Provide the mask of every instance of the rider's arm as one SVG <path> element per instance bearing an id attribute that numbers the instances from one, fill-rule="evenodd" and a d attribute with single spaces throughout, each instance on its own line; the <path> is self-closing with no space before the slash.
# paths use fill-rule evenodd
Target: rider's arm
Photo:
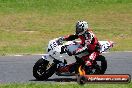
<path id="1" fill-rule="evenodd" d="M 69 35 L 64 37 L 64 40 L 67 41 L 71 41 L 79 38 L 78 35 L 74 35 L 76 34 L 72 35 Z"/>
<path id="2" fill-rule="evenodd" d="M 92 44 L 96 41 L 97 41 L 97 39 L 94 33 L 90 30 L 89 30 L 88 34 L 87 45 Z"/>

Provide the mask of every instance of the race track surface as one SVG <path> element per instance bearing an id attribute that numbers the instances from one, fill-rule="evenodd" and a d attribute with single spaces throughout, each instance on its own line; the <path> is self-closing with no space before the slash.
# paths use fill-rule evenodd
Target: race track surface
<path id="1" fill-rule="evenodd" d="M 40 58 L 42 57 L 39 55 L 28 55 L 26 56 L 0 56 L 0 83 L 12 83 L 16 82 L 17 83 L 34 82 L 41 82 L 36 80 L 35 79 L 32 74 L 32 69 L 35 62 Z M 106 73 L 107 74 L 130 74 L 132 77 L 132 52 L 113 52 L 111 53 L 105 53 L 103 54 L 106 58 L 108 62 L 108 67 Z M 55 82 L 64 81 L 69 82 L 76 81 L 75 77 L 67 77 L 61 76 L 59 77 L 55 75 L 53 75 L 49 80 L 45 81 L 40 81 L 43 82 Z M 70 63 L 71 62 L 73 61 L 72 59 L 68 59 Z"/>

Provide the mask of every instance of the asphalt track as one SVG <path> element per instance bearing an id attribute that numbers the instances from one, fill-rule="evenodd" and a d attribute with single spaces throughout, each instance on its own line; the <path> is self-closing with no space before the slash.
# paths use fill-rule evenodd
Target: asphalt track
<path id="1" fill-rule="evenodd" d="M 58 77 L 59 76 L 53 75 L 52 77 L 46 81 L 39 81 L 35 80 L 35 79 L 32 74 L 32 69 L 35 62 L 40 58 L 41 58 L 41 55 L 27 55 L 25 56 L 0 56 L 0 83 L 18 83 L 35 82 L 58 82 L 62 81 L 67 82 L 72 82 L 76 81 L 75 77 L 66 77 L 62 76 Z M 132 77 L 132 52 L 110 52 L 112 53 L 107 53 L 103 54 L 106 58 L 108 62 L 108 67 L 106 73 L 107 74 L 130 74 Z M 68 59 L 70 63 L 74 60 L 71 59 Z"/>

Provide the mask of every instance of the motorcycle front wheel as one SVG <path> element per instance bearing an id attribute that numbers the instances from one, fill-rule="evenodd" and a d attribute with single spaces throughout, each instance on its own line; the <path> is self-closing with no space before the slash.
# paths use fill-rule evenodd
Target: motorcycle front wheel
<path id="1" fill-rule="evenodd" d="M 56 64 L 49 64 L 49 61 L 47 61 L 41 58 L 41 59 L 38 60 L 35 64 L 33 68 L 33 76 L 38 80 L 46 80 L 54 74 L 56 70 L 57 66 Z"/>

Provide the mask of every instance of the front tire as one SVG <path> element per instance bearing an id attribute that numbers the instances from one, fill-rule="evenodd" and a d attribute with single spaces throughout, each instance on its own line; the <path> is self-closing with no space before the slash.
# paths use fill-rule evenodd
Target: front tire
<path id="1" fill-rule="evenodd" d="M 57 65 L 55 64 L 49 64 L 49 61 L 47 61 L 41 58 L 41 59 L 38 60 L 35 64 L 33 68 L 33 76 L 38 80 L 46 80 L 53 75 L 56 70 Z"/>

